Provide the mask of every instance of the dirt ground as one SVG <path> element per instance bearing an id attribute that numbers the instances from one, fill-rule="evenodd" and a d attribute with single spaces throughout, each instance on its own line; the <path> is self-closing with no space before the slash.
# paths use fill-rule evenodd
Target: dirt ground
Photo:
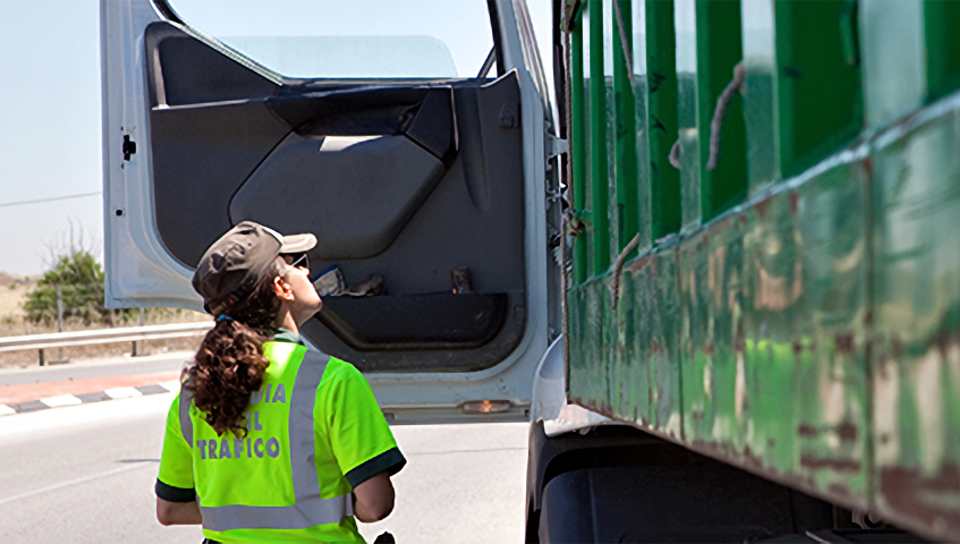
<path id="1" fill-rule="evenodd" d="M 0 337 L 16 336 L 57 332 L 57 323 L 46 325 L 28 321 L 22 308 L 28 294 L 35 286 L 41 276 L 20 276 L 0 273 Z M 115 343 L 63 348 L 63 358 L 72 360 L 97 357 L 107 357 L 129 355 L 132 349 L 132 342 Z M 145 321 L 147 325 L 205 321 L 211 318 L 203 313 L 174 309 L 155 309 L 147 312 Z M 138 347 L 140 353 L 154 353 L 184 350 L 193 351 L 199 347 L 201 336 L 185 338 L 149 341 Z M 0 353 L 0 368 L 37 366 L 39 362 L 39 354 L 37 350 Z M 64 331 L 87 330 L 103 328 L 103 324 L 86 325 L 81 322 L 68 321 L 64 325 Z M 60 357 L 59 349 L 45 349 L 44 356 L 47 362 L 57 361 Z M 138 323 L 128 323 L 124 326 L 134 326 Z"/>

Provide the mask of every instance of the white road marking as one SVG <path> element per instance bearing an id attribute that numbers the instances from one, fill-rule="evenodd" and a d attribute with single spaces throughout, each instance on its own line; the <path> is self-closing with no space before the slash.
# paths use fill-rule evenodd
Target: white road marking
<path id="1" fill-rule="evenodd" d="M 76 406 L 54 410 L 40 410 L 18 414 L 16 417 L 0 417 L 0 445 L 33 437 L 42 432 L 57 433 L 59 428 L 68 427 L 90 429 L 92 432 L 103 425 L 104 419 L 118 419 L 158 415 L 160 419 L 164 417 L 174 397 L 170 393 L 143 396 L 135 399 L 127 399 L 105 402 L 87 403 Z"/>
<path id="2" fill-rule="evenodd" d="M 5 405 L 0 405 L 0 417 L 4 416 L 13 415 L 17 413 L 12 407 Z"/>
<path id="3" fill-rule="evenodd" d="M 175 393 L 179 392 L 180 386 L 180 382 L 176 380 L 165 382 L 158 384 L 165 389 L 170 392 Z"/>
<path id="4" fill-rule="evenodd" d="M 143 396 L 141 392 L 132 387 L 118 387 L 105 390 L 104 393 L 105 394 L 112 399 L 122 399 L 133 398 Z"/>
<path id="5" fill-rule="evenodd" d="M 59 395 L 61 396 L 56 396 L 39 399 L 39 402 L 51 408 L 53 408 L 78 405 L 82 403 L 81 399 L 73 395 Z"/>

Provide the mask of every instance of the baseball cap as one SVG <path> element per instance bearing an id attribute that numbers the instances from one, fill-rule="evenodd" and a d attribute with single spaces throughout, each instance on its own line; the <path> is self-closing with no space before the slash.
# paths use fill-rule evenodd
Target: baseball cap
<path id="1" fill-rule="evenodd" d="M 272 229 L 252 221 L 243 221 L 229 230 L 209 247 L 200 260 L 192 280 L 193 287 L 203 297 L 205 310 L 216 316 L 236 302 L 250 295 L 277 257 L 282 254 L 307 252 L 316 246 L 317 238 L 312 233 L 283 235 Z"/>

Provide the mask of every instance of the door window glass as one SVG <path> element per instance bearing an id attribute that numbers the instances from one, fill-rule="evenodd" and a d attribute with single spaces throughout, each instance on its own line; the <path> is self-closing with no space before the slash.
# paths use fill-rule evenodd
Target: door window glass
<path id="1" fill-rule="evenodd" d="M 281 75 L 300 78 L 474 78 L 483 72 L 494 45 L 490 13 L 484 0 L 261 0 L 171 0 L 172 7 L 189 26 L 215 38 Z"/>

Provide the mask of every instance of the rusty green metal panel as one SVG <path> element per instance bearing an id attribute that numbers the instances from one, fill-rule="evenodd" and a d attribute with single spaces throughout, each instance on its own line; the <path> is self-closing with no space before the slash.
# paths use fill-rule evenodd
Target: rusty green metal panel
<path id="1" fill-rule="evenodd" d="M 777 70 L 776 79 L 780 172 L 785 177 L 797 175 L 851 141 L 863 128 L 863 104 L 860 73 L 857 2 L 845 0 L 822 0 L 812 1 L 776 0 L 774 4 Z"/>
<path id="2" fill-rule="evenodd" d="M 647 317 L 650 341 L 647 348 L 655 388 L 650 396 L 654 428 L 670 439 L 683 438 L 683 408 L 681 367 L 677 364 L 681 347 L 680 338 L 682 315 L 680 309 L 678 255 L 674 240 L 668 240 L 663 251 L 655 253 L 650 260 L 652 280 L 655 286 Z"/>
<path id="3" fill-rule="evenodd" d="M 960 3 L 952 0 L 924 0 L 924 50 L 926 62 L 926 102 L 932 102 L 960 88 L 960 34 L 956 31 L 960 23 Z"/>
<path id="4" fill-rule="evenodd" d="M 592 327 L 584 345 L 574 348 L 579 337 L 572 337 L 570 397 L 594 409 L 686 443 L 689 447 L 844 504 L 868 507 L 870 495 L 868 375 L 866 321 L 868 317 L 868 176 L 859 161 L 841 163 L 795 187 L 781 189 L 752 202 L 744 211 L 719 218 L 690 237 L 666 241 L 656 250 L 628 263 L 623 272 L 618 309 L 612 312 L 609 275 L 596 278 L 570 293 L 579 303 L 570 305 L 573 312 L 586 310 L 591 313 L 576 316 L 572 332 Z"/>
<path id="5" fill-rule="evenodd" d="M 874 477 L 878 506 L 885 517 L 907 526 L 933 528 L 941 538 L 957 539 L 960 534 L 960 238 L 956 237 L 960 208 L 960 118 L 955 107 L 938 113 L 906 132 L 881 141 L 873 155 L 874 179 L 874 322 L 873 349 L 876 470 Z"/>
<path id="6" fill-rule="evenodd" d="M 750 431 L 745 448 L 750 448 L 748 460 L 763 469 L 790 474 L 798 456 L 796 423 L 800 408 L 796 394 L 797 374 L 801 368 L 810 368 L 815 335 L 807 307 L 804 303 L 803 246 L 797 227 L 799 198 L 792 191 L 778 191 L 764 197 L 746 210 L 741 219 L 744 224 L 744 242 L 743 321 L 744 355 L 747 370 L 743 386 L 750 416 Z"/>
<path id="7" fill-rule="evenodd" d="M 742 291 L 743 225 L 738 218 L 728 216 L 700 232 L 681 247 L 679 264 L 681 304 L 685 326 L 681 333 L 681 367 L 683 390 L 685 440 L 696 448 L 736 458 L 743 454 L 746 431 L 744 381 L 746 369 L 742 346 L 741 303 Z"/>
<path id="8" fill-rule="evenodd" d="M 650 299 L 650 290 L 653 284 L 648 278 L 648 270 L 625 271 L 621 279 L 621 295 L 616 314 L 611 311 L 611 317 L 615 319 L 615 327 L 617 339 L 616 370 L 611 376 L 612 382 L 611 392 L 612 396 L 611 409 L 614 414 L 628 416 L 630 420 L 648 426 L 652 418 L 650 408 L 650 393 L 654 388 L 652 381 L 650 360 L 644 350 L 650 345 L 646 327 L 651 316 L 646 311 L 645 302 Z"/>
<path id="9" fill-rule="evenodd" d="M 568 304 L 570 308 L 570 353 L 568 369 L 568 397 L 600 413 L 610 413 L 609 377 L 615 361 L 616 351 L 611 349 L 611 331 L 609 286 L 605 284 L 603 277 L 594 277 L 571 291 L 568 295 Z"/>
<path id="10" fill-rule="evenodd" d="M 847 61 L 881 62 L 864 73 L 870 88 L 888 80 L 904 58 L 884 58 L 879 22 L 904 6 L 873 6 L 861 18 L 860 37 L 850 2 L 795 3 L 776 1 L 775 34 L 744 35 L 747 76 L 745 100 L 751 200 L 700 225 L 700 144 L 695 0 L 677 0 L 675 18 L 683 231 L 625 263 L 615 310 L 611 270 L 595 269 L 585 283 L 572 285 L 567 294 L 570 328 L 569 397 L 576 402 L 754 472 L 852 508 L 867 510 L 930 538 L 960 539 L 960 239 L 956 235 L 960 198 L 960 93 L 898 119 L 916 103 L 915 95 L 892 88 L 869 115 L 874 125 L 854 140 L 863 118 L 860 97 L 841 76 L 835 88 L 837 104 L 823 104 L 825 74 L 854 69 Z M 605 101 L 614 85 L 603 84 L 604 109 L 591 111 L 610 125 L 615 101 Z M 654 119 L 653 90 L 649 90 L 650 115 L 638 115 L 638 141 L 646 120 Z M 818 27 L 829 35 L 822 45 L 809 45 Z M 668 2 L 647 2 L 643 13 L 648 15 Z M 611 199 L 613 179 L 611 168 L 603 186 Z M 831 55 L 817 61 L 809 55 L 819 47 Z M 756 6 L 769 0 L 745 0 L 743 13 Z M 811 51 L 781 51 L 782 44 Z M 610 155 L 606 143 L 596 153 Z M 774 42 L 777 50 L 759 51 Z M 653 153 L 655 132 L 648 133 Z M 779 137 L 779 150 L 769 141 Z"/>
<path id="11" fill-rule="evenodd" d="M 746 140 L 742 101 L 738 92 L 726 104 L 720 129 L 716 168 L 711 170 L 707 165 L 711 154 L 712 126 L 719 99 L 734 77 L 734 68 L 743 58 L 741 35 L 741 8 L 739 0 L 696 0 L 697 65 L 697 118 L 699 141 L 701 197 L 701 220 L 706 223 L 722 212 L 743 201 L 747 193 Z"/>
<path id="12" fill-rule="evenodd" d="M 626 267 L 621 278 L 622 291 L 617 316 L 627 361 L 638 384 L 645 384 L 630 402 L 621 402 L 618 417 L 626 418 L 641 426 L 661 433 L 675 440 L 682 439 L 682 411 L 680 379 L 680 370 L 676 363 L 678 359 L 680 318 L 675 249 L 676 236 L 664 241 L 659 250 L 635 260 Z"/>
<path id="13" fill-rule="evenodd" d="M 793 395 L 797 402 L 797 416 L 792 427 L 798 436 L 794 472 L 809 484 L 805 488 L 847 505 L 867 506 L 869 497 L 869 431 L 867 322 L 870 317 L 869 282 L 869 175 L 860 161 L 840 163 L 796 188 L 796 229 L 799 242 L 803 312 L 793 320 L 794 341 L 800 341 L 800 366 Z M 809 337 L 803 334 L 806 327 L 810 327 Z"/>
<path id="14" fill-rule="evenodd" d="M 681 318 L 677 277 L 676 237 L 668 240 L 657 250 L 633 260 L 624 270 L 621 277 L 619 306 L 614 310 L 612 303 L 612 275 L 596 277 L 568 292 L 571 323 L 571 355 L 569 369 L 568 395 L 571 399 L 599 412 L 628 421 L 676 440 L 682 439 L 683 428 L 679 358 L 678 352 Z"/>
<path id="15" fill-rule="evenodd" d="M 644 2 L 646 29 L 647 100 L 648 114 L 645 120 L 649 143 L 649 183 L 651 198 L 651 242 L 679 231 L 681 222 L 680 172 L 669 163 L 670 150 L 678 138 L 678 111 L 677 96 L 678 90 L 676 56 L 676 35 L 674 29 L 674 0 L 655 0 Z"/>

